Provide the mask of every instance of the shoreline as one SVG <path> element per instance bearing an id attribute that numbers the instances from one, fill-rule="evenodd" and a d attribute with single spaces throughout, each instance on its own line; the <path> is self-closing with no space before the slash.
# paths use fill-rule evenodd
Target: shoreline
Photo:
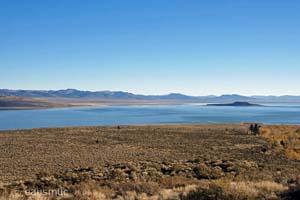
<path id="1" fill-rule="evenodd" d="M 144 100 L 134 99 L 128 100 L 108 99 L 86 98 L 47 98 L 27 97 L 5 96 L 0 96 L 0 110 L 35 110 L 46 109 L 65 108 L 88 107 L 118 106 L 134 106 L 167 105 L 188 105 L 211 106 L 222 106 L 245 107 L 249 107 L 273 105 L 300 105 L 299 103 L 295 102 L 288 103 L 288 102 L 281 103 L 279 102 L 272 102 L 264 101 L 266 102 L 258 101 L 250 101 L 252 102 L 244 101 L 245 102 L 237 101 L 223 101 L 219 102 L 211 101 L 187 100 L 170 99 L 168 100 Z M 237 104 L 240 103 L 241 105 Z"/>
<path id="2" fill-rule="evenodd" d="M 98 102 L 76 103 L 71 103 L 66 105 L 62 105 L 41 107 L 36 106 L 30 107 L 0 107 L 0 111 L 3 110 L 7 110 L 5 111 L 12 110 L 36 110 L 47 109 L 66 108 L 78 108 L 83 107 L 81 108 L 97 107 L 116 106 L 148 106 L 173 105 L 199 105 L 204 106 L 208 104 L 206 103 L 184 102 L 180 102 L 176 101 L 172 102 L 171 101 L 165 102 L 155 102 L 151 101 L 147 102 L 140 101 L 142 102 L 136 102 L 132 101 L 128 102 L 124 101 L 123 103 L 122 101 L 116 102 L 112 101 L 110 102 L 102 102 L 96 103 Z"/>

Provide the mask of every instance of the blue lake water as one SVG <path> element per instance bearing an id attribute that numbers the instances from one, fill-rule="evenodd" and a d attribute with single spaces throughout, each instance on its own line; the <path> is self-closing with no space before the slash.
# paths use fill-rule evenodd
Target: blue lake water
<path id="1" fill-rule="evenodd" d="M 269 124 L 300 124 L 300 106 L 290 105 L 281 106 L 251 107 L 227 107 L 213 106 L 191 105 L 154 105 L 150 106 L 114 106 L 91 108 L 72 108 L 54 109 L 32 110 L 4 110 L 0 111 L 0 130 L 21 129 L 33 128 L 50 127 L 77 126 L 104 125 L 118 125 L 141 124 L 157 124 L 192 123 L 228 123 L 251 122 L 259 122 Z"/>

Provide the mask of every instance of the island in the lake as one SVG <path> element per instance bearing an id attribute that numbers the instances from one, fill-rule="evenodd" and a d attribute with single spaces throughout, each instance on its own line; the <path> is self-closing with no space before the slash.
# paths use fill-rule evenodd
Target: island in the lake
<path id="1" fill-rule="evenodd" d="M 236 101 L 238 102 L 223 104 L 207 104 L 207 106 L 228 106 L 243 107 L 258 106 L 263 106 L 259 104 L 254 104 L 247 102 L 242 102 Z"/>

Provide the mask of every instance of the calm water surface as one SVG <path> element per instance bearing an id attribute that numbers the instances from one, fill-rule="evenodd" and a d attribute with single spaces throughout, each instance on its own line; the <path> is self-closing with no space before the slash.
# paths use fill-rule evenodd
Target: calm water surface
<path id="1" fill-rule="evenodd" d="M 225 107 L 213 106 L 191 105 L 167 105 L 162 106 L 113 106 L 93 108 L 73 108 L 55 109 L 33 110 L 22 110 L 0 111 L 0 130 L 21 129 L 47 127 L 79 126 L 100 125 L 117 125 L 140 124 L 152 124 L 195 123 L 228 123 L 251 122 L 260 122 L 270 124 L 300 124 L 300 106 L 293 105 L 257 107 Z"/>

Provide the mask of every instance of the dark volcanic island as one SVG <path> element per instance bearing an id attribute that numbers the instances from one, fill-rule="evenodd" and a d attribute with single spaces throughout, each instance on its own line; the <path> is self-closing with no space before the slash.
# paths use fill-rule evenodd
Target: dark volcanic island
<path id="1" fill-rule="evenodd" d="M 223 104 L 207 104 L 207 106 L 228 106 L 243 107 L 257 106 L 261 106 L 263 105 L 248 103 L 250 102 L 242 102 L 236 101 L 238 102 Z"/>

